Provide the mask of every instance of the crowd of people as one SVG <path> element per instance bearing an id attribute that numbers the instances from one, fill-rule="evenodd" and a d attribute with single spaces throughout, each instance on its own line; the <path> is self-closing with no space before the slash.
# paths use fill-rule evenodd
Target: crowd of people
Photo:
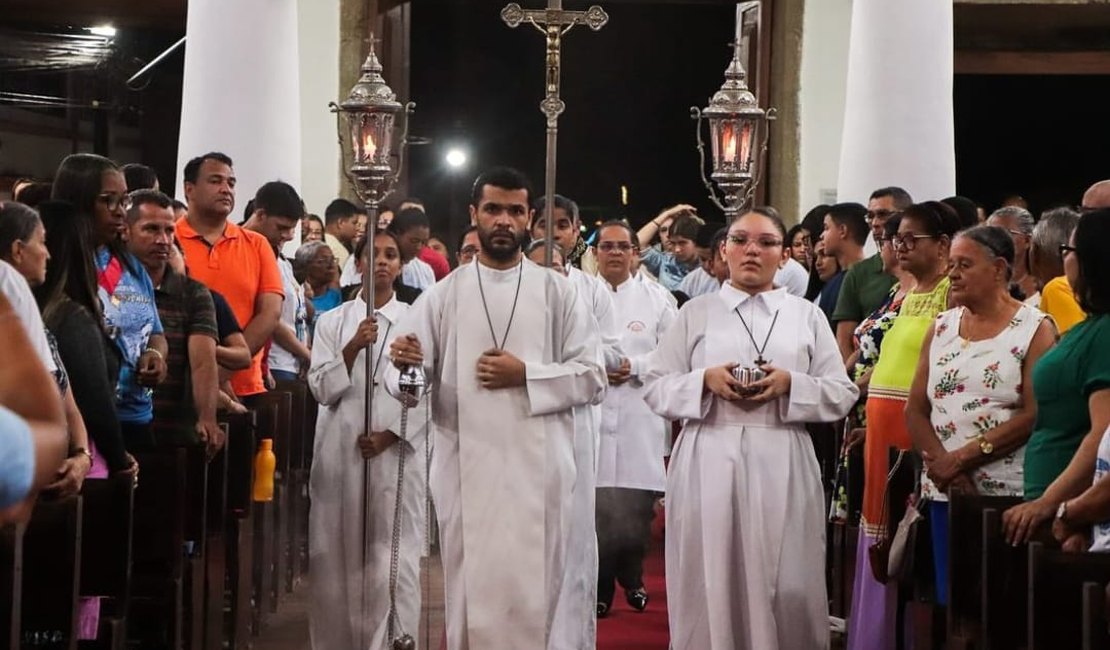
<path id="1" fill-rule="evenodd" d="M 305 382 L 320 405 L 310 479 L 311 640 L 315 650 L 384 646 L 421 625 L 420 557 L 426 552 L 433 503 L 446 587 L 447 648 L 593 648 L 597 619 L 609 616 L 618 588 L 635 611 L 651 606 L 642 571 L 653 519 L 664 502 L 670 639 L 674 648 L 823 648 L 830 637 L 824 566 L 826 523 L 861 519 L 847 644 L 858 649 L 894 648 L 900 602 L 872 552 L 892 538 L 887 478 L 893 463 L 921 460 L 917 505 L 932 531 L 936 603 L 947 600 L 947 497 L 954 492 L 1022 497 L 1024 502 L 1003 515 L 1008 543 L 1045 539 L 1076 552 L 1110 550 L 1110 340 L 1110 260 L 1100 254 L 1110 236 L 1110 180 L 1092 185 L 1076 210 L 1062 206 L 1035 217 L 1019 199 L 988 214 L 964 197 L 917 202 L 901 187 L 879 188 L 862 204 L 817 205 L 789 229 L 774 207 L 753 207 L 728 223 L 703 219 L 690 204 L 668 207 L 637 230 L 623 220 L 603 221 L 588 237 L 576 202 L 558 194 L 550 211 L 554 241 L 550 255 L 543 239 L 548 211 L 522 173 L 506 168 L 489 169 L 473 183 L 469 227 L 450 250 L 421 201 L 409 198 L 383 210 L 370 230 L 365 209 L 340 197 L 312 215 L 293 186 L 276 180 L 257 187 L 240 213 L 233 160 L 211 151 L 183 167 L 183 202 L 161 192 L 154 171 L 86 153 L 65 157 L 50 183 L 20 183 L 0 206 L 0 323 L 10 350 L 0 374 L 0 522 L 27 519 L 37 498 L 78 494 L 86 478 L 141 474 L 135 453 L 167 446 L 204 445 L 213 456 L 224 446 L 217 412 L 249 410 L 260 394 L 289 382 Z M 865 484 L 858 504 L 822 474 L 811 438 L 842 431 L 841 464 L 862 447 Z M 95 635 L 95 600 L 82 604 L 82 633 Z M 428 391 L 414 396 L 410 375 L 422 368 Z M 369 556 L 360 542 L 363 516 L 372 518 Z M 378 598 L 362 607 L 367 584 Z"/>

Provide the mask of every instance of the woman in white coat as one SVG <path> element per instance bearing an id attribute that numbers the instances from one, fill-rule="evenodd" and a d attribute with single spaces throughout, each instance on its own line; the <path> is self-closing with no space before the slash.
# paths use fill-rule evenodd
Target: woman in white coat
<path id="1" fill-rule="evenodd" d="M 631 275 L 635 236 L 627 224 L 615 221 L 601 225 L 596 243 L 598 270 L 611 295 L 621 357 L 609 373 L 610 387 L 601 408 L 600 444 L 598 462 L 596 511 L 599 560 L 597 583 L 597 613 L 604 618 L 612 606 L 616 581 L 624 588 L 626 602 L 637 611 L 645 609 L 649 597 L 642 582 L 642 564 L 649 540 L 655 498 L 665 490 L 664 452 L 671 425 L 653 413 L 643 400 L 643 383 L 641 378 L 646 360 L 677 315 L 674 298 L 668 293 L 654 291 Z"/>
<path id="2" fill-rule="evenodd" d="M 389 360 L 381 354 L 384 345 L 391 339 L 390 331 L 409 306 L 397 300 L 391 288 L 401 269 L 401 257 L 395 236 L 379 231 L 373 242 L 373 282 L 376 319 L 368 319 L 363 295 L 322 316 L 317 323 L 308 380 L 312 392 L 320 404 L 310 482 L 310 561 L 312 565 L 310 631 L 313 650 L 388 650 L 388 623 L 390 607 L 390 560 L 394 542 L 400 453 L 405 453 L 397 564 L 395 637 L 406 633 L 417 639 L 421 606 L 420 559 L 425 543 L 425 469 L 427 410 L 423 402 L 408 413 L 407 431 L 401 431 L 402 405 L 380 386 L 374 387 L 372 433 L 364 433 L 365 356 L 369 350 L 376 360 L 375 373 L 378 379 Z M 362 533 L 364 459 L 370 459 L 370 545 L 367 563 L 367 614 L 363 612 Z M 365 262 L 365 245 L 355 250 L 360 273 Z"/>
<path id="3" fill-rule="evenodd" d="M 816 306 L 773 286 L 774 275 L 789 256 L 781 220 L 750 212 L 732 223 L 721 253 L 728 260 L 731 278 L 718 292 L 688 301 L 648 364 L 645 399 L 658 416 L 686 422 L 671 457 L 667 482 L 666 561 L 671 647 L 675 650 L 816 650 L 830 645 L 824 570 L 824 499 L 817 462 L 804 423 L 832 421 L 844 417 L 859 393 L 848 377 L 826 318 Z M 762 368 L 767 377 L 745 385 L 733 375 L 736 368 Z"/>

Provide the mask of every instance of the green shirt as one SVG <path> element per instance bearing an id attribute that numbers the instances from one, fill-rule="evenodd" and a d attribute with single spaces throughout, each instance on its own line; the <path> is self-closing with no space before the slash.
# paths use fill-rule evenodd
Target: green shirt
<path id="1" fill-rule="evenodd" d="M 862 321 L 883 304 L 896 280 L 893 276 L 883 272 L 881 258 L 878 253 L 855 264 L 846 272 L 832 317 L 832 322 L 849 321 L 858 323 Z"/>
<path id="2" fill-rule="evenodd" d="M 1093 393 L 1110 387 L 1110 315 L 1101 315 L 1088 318 L 1068 331 L 1056 346 L 1044 354 L 1033 369 L 1032 375 L 1037 414 L 1032 434 L 1025 451 L 1024 470 L 1024 499 L 1031 500 L 1040 497 L 1048 486 L 1065 470 L 1091 426 L 1088 397 Z"/>

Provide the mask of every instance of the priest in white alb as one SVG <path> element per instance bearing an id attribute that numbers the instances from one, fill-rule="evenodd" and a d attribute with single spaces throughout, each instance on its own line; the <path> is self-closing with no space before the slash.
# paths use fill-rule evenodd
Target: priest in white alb
<path id="1" fill-rule="evenodd" d="M 421 363 L 430 382 L 435 440 L 431 485 L 438 518 L 445 581 L 447 650 L 517 650 L 521 649 L 578 650 L 562 644 L 563 632 L 555 623 L 555 613 L 566 574 L 573 488 L 578 470 L 575 460 L 575 407 L 598 403 L 605 396 L 606 378 L 598 334 L 585 304 L 567 279 L 527 260 L 522 253 L 532 215 L 528 180 L 517 171 L 503 168 L 486 172 L 475 181 L 470 210 L 482 247 L 475 264 L 462 267 L 422 294 L 400 323 L 389 352 L 394 365 L 386 374 L 387 389 L 396 394 L 400 367 Z"/>
<path id="2" fill-rule="evenodd" d="M 406 633 L 417 639 L 421 607 L 420 559 L 427 538 L 425 480 L 427 408 L 423 402 L 409 412 L 405 429 L 401 427 L 401 404 L 378 385 L 374 392 L 372 432 L 364 431 L 366 372 L 366 354 L 372 354 L 378 379 L 388 362 L 383 358 L 384 348 L 408 306 L 396 298 L 392 285 L 401 272 L 401 256 L 395 236 L 380 231 L 373 242 L 373 274 L 375 319 L 367 319 L 364 294 L 321 316 L 316 325 L 308 384 L 320 405 L 311 471 L 310 558 L 312 566 L 310 624 L 311 650 L 348 650 L 359 647 L 375 650 L 388 648 L 390 600 L 391 558 L 396 543 L 398 560 L 394 586 L 396 609 L 394 638 Z M 369 553 L 367 558 L 368 588 L 364 593 L 362 528 L 364 459 L 369 459 L 370 493 Z M 400 500 L 397 494 L 400 453 L 406 454 Z M 361 274 L 368 242 L 356 247 L 357 267 Z M 369 608 L 362 609 L 364 596 Z"/>
<path id="3" fill-rule="evenodd" d="M 825 573 L 825 505 L 819 469 L 805 423 L 842 419 L 855 402 L 859 392 L 844 369 L 832 331 L 816 306 L 774 285 L 775 273 L 788 258 L 783 224 L 776 216 L 751 212 L 732 222 L 722 251 L 730 266 L 730 280 L 718 292 L 688 301 L 650 359 L 644 398 L 655 413 L 668 419 L 685 421 L 668 469 L 666 515 L 666 569 L 672 650 L 820 650 L 830 645 Z M 767 373 L 759 380 L 735 372 L 738 367 Z"/>

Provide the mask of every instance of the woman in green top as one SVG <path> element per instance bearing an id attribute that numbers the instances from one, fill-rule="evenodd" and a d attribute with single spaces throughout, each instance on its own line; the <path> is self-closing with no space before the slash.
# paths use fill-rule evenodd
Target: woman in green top
<path id="1" fill-rule="evenodd" d="M 1079 517 L 1070 518 L 1066 504 L 1090 485 L 1101 435 L 1110 423 L 1110 259 L 1105 250 L 1105 243 L 1110 240 L 1110 210 L 1103 209 L 1086 214 L 1080 220 L 1068 245 L 1062 246 L 1066 276 L 1087 318 L 1067 332 L 1056 347 L 1044 355 L 1033 371 L 1034 394 L 1037 401 L 1037 418 L 1026 451 L 1024 467 L 1024 495 L 1027 502 L 1004 513 L 1003 520 L 1006 539 L 1012 544 L 1027 542 L 1041 526 L 1056 517 L 1056 535 L 1062 541 L 1084 524 Z"/>

